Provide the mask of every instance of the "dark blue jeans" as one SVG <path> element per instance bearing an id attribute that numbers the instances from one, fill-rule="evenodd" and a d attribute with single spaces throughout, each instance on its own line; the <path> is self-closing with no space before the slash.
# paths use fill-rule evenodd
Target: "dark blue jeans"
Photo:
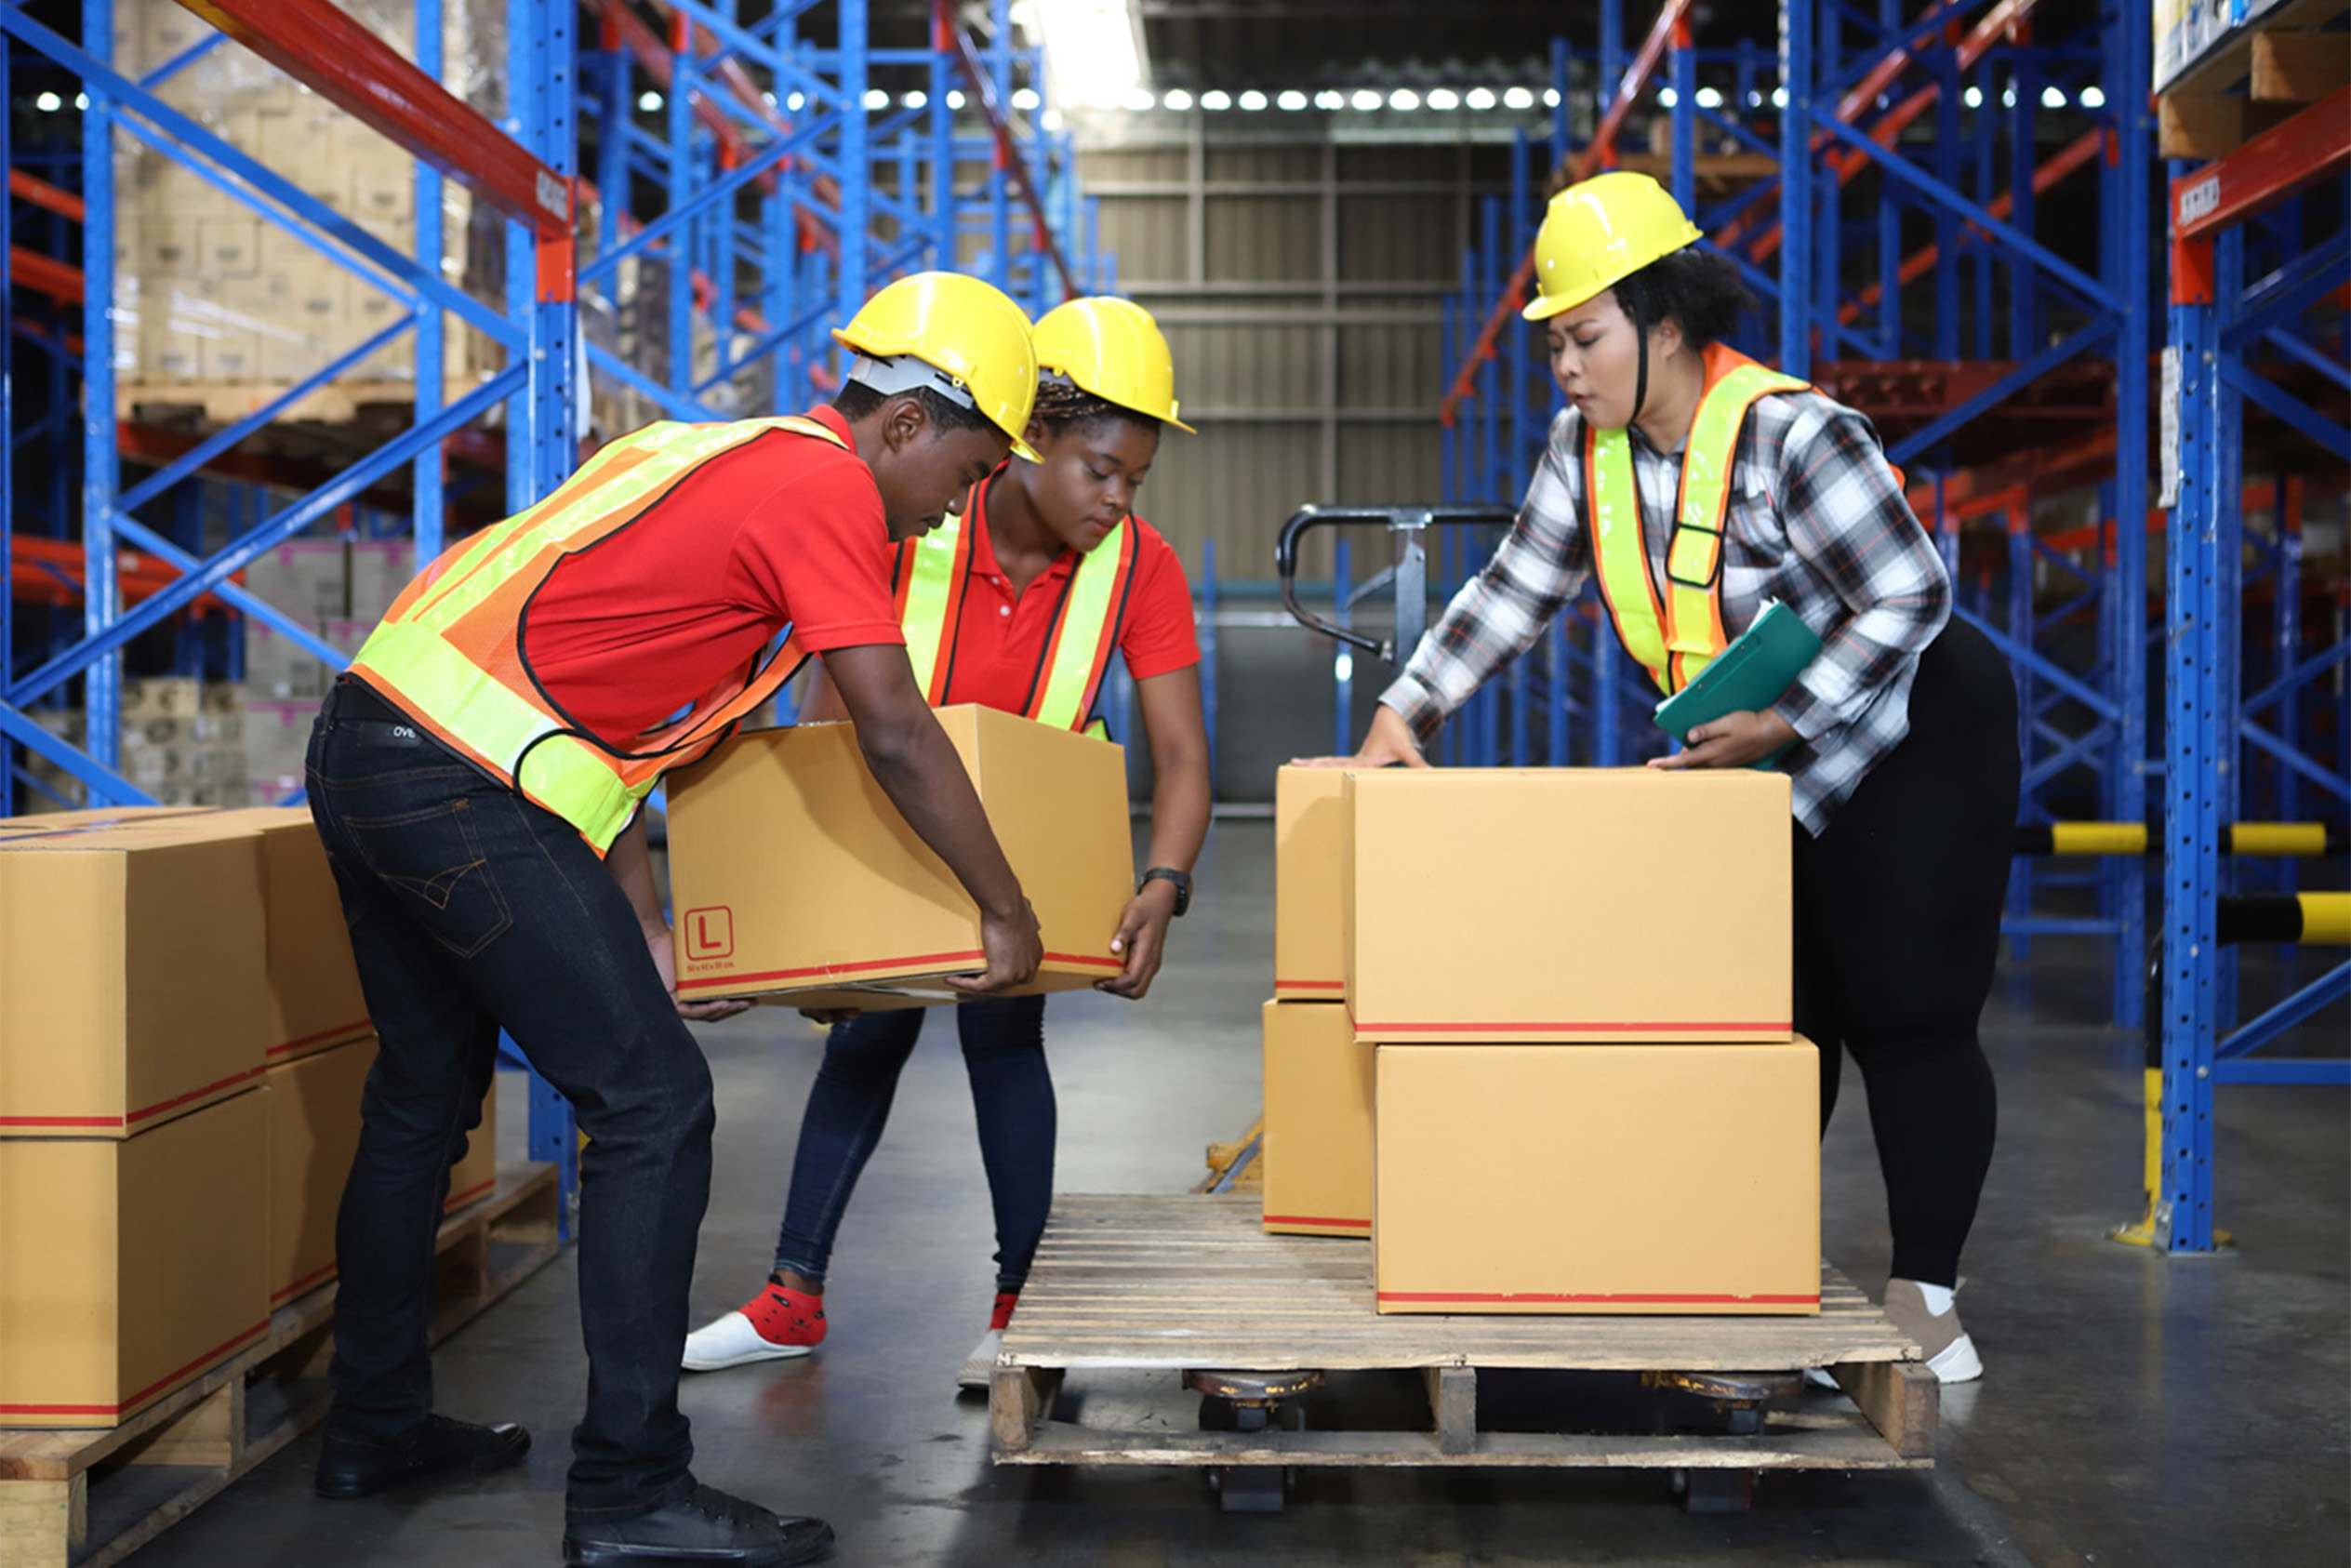
<path id="1" fill-rule="evenodd" d="M 666 993 L 626 895 L 574 829 L 412 731 L 359 717 L 361 698 L 339 684 L 316 724 L 307 764 L 311 805 L 339 887 L 362 984 L 381 1044 L 363 1096 L 363 1134 L 339 1214 L 332 1433 L 364 1442 L 394 1444 L 415 1429 L 433 1407 L 427 1331 L 433 1300 L 433 1245 L 451 1165 L 477 1124 L 501 1026 L 573 1106 L 590 1142 L 582 1159 L 578 1275 L 582 1326 L 591 1369 L 586 1415 L 575 1431 L 566 1508 L 581 1522 L 644 1513 L 690 1493 L 692 1444 L 676 1396 L 696 1242 L 709 1191 L 713 1110 L 711 1079 L 700 1051 Z"/>
<path id="2" fill-rule="evenodd" d="M 1043 1230 L 1051 1200 L 1057 1110 L 1041 1033 L 1044 996 L 970 1000 L 952 1005 L 971 1085 L 984 1166 L 993 1202 L 999 1292 L 1017 1293 L 1024 1282 Z M 881 1139 L 901 1071 L 932 1008 L 866 1014 L 833 1028 L 804 1116 L 775 1267 L 823 1282 L 839 1226 L 860 1173 Z"/>

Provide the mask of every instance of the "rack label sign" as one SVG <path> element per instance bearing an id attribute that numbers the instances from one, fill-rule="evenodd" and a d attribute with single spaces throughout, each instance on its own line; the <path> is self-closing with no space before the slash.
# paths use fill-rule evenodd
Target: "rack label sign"
<path id="1" fill-rule="evenodd" d="M 2221 189 L 2221 176 L 2216 171 L 2183 191 L 2179 196 L 2175 227 L 2186 227 L 2216 211 L 2220 206 Z"/>
<path id="2" fill-rule="evenodd" d="M 2178 345 L 2166 345 L 2161 352 L 2160 392 L 2158 397 L 2160 490 L 2157 505 L 2167 510 L 2177 506 L 2180 474 L 2181 418 L 2179 406 L 2182 384 L 2182 368 Z"/>

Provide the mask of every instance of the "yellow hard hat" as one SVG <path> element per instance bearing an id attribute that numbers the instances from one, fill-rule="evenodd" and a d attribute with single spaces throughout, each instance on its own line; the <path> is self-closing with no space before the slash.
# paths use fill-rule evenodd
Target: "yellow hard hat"
<path id="1" fill-rule="evenodd" d="M 923 385 L 975 410 L 1011 437 L 1014 453 L 1033 462 L 1038 458 L 1023 438 L 1034 402 L 1038 370 L 1029 321 L 1016 302 L 985 281 L 957 272 L 927 272 L 897 280 L 873 295 L 844 327 L 832 330 L 835 340 L 869 358 L 852 370 L 850 377 L 886 393 Z M 912 371 L 903 364 L 909 357 L 940 375 Z"/>
<path id="2" fill-rule="evenodd" d="M 1108 296 L 1072 299 L 1047 312 L 1035 324 L 1034 338 L 1040 372 L 1064 376 L 1083 390 L 1114 405 L 1193 432 L 1178 417 L 1171 353 L 1160 327 L 1146 310 L 1131 301 Z"/>
<path id="3" fill-rule="evenodd" d="M 1537 297 L 1521 311 L 1527 320 L 1540 321 L 1582 304 L 1659 259 L 1698 241 L 1703 236 L 1668 193 L 1647 174 L 1612 170 L 1568 188 L 1551 198 L 1534 245 Z"/>

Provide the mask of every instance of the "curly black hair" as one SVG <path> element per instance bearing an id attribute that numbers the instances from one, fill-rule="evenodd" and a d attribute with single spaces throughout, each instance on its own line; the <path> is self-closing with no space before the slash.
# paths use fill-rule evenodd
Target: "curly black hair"
<path id="1" fill-rule="evenodd" d="M 915 387 L 909 392 L 922 405 L 935 428 L 943 433 L 973 430 L 995 430 L 993 423 L 972 406 L 956 403 L 929 387 Z M 845 419 L 855 422 L 871 413 L 897 393 L 883 393 L 866 384 L 853 380 L 843 382 L 832 400 L 832 405 Z"/>
<path id="2" fill-rule="evenodd" d="M 1620 308 L 1643 332 L 1668 318 L 1678 321 L 1689 347 L 1698 351 L 1731 335 L 1742 312 L 1760 309 L 1732 261 L 1692 246 L 1666 255 L 1616 283 L 1613 288 Z"/>
<path id="3" fill-rule="evenodd" d="M 1052 435 L 1074 426 L 1091 429 L 1106 422 L 1127 421 L 1156 432 L 1159 421 L 1144 414 L 1099 397 L 1060 376 L 1047 376 L 1041 379 L 1031 418 Z"/>

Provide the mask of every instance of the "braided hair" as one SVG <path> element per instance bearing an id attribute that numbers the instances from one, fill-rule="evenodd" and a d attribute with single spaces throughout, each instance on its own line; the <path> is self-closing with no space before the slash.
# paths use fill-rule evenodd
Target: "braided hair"
<path id="1" fill-rule="evenodd" d="M 1063 376 L 1048 374 L 1041 378 L 1031 417 L 1050 435 L 1056 435 L 1073 426 L 1093 427 L 1106 421 L 1127 420 L 1156 431 L 1158 420 L 1096 395 Z"/>

